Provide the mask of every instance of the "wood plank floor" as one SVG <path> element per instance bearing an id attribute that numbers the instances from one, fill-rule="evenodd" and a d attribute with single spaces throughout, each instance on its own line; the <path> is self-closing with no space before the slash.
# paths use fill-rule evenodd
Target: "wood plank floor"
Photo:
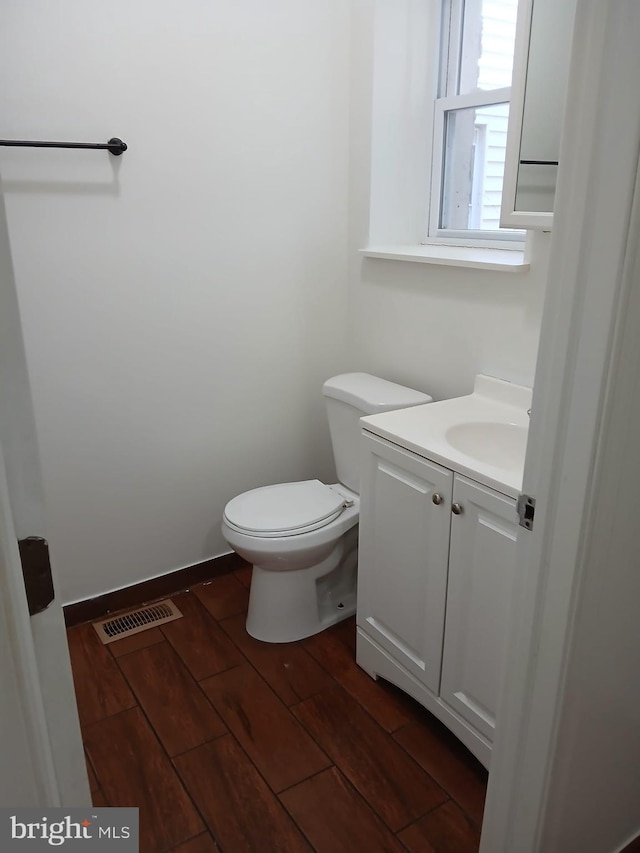
<path id="1" fill-rule="evenodd" d="M 487 777 L 486 771 L 434 717 L 391 685 L 370 679 L 355 663 L 353 618 L 300 643 L 277 645 L 260 643 L 247 635 L 244 626 L 250 573 L 239 560 L 237 571 L 172 597 L 185 617 L 103 647 L 89 623 L 68 629 L 68 638 L 94 805 L 140 807 L 141 852 L 222 853 L 270 853 L 314 850 L 323 853 L 377 853 L 408 850 L 417 853 L 473 853 L 478 849 Z"/>

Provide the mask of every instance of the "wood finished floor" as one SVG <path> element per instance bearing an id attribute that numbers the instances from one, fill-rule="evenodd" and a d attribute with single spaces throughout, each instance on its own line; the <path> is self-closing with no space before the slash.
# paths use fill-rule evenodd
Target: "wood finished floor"
<path id="1" fill-rule="evenodd" d="M 488 774 L 439 721 L 391 685 L 370 679 L 355 663 L 355 628 L 353 618 L 307 640 L 285 645 L 262 644 L 247 635 L 244 625 L 251 571 L 244 567 L 172 597 L 185 618 L 103 646 L 89 623 L 69 629 L 68 636 L 91 789 L 95 806 L 139 806 L 142 851 L 192 853 L 271 853 L 315 850 L 321 853 L 371 853 L 408 850 L 417 853 L 470 853 L 477 850 Z"/>

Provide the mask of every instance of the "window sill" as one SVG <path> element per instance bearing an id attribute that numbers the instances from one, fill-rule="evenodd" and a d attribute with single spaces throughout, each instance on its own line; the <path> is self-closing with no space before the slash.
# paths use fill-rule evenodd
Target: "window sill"
<path id="1" fill-rule="evenodd" d="M 524 260 L 524 252 L 515 250 L 444 245 L 393 245 L 371 246 L 359 251 L 365 257 L 423 263 L 514 273 L 529 271 L 530 264 Z"/>

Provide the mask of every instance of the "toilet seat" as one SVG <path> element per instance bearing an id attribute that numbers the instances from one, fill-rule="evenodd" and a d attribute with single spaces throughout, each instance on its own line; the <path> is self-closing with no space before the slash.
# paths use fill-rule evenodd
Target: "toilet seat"
<path id="1" fill-rule="evenodd" d="M 263 537 L 277 537 L 294 536 L 322 528 L 336 519 L 351 502 L 342 494 L 316 479 L 298 482 L 274 485 L 251 490 L 240 495 L 230 501 L 224 510 L 224 518 L 229 527 L 250 536 Z"/>
<path id="2" fill-rule="evenodd" d="M 267 486 L 249 491 L 238 496 L 227 504 L 224 514 L 225 521 L 231 527 L 247 535 L 262 537 L 294 536 L 324 527 L 340 515 L 346 504 L 345 497 L 316 479 L 298 482 Z"/>

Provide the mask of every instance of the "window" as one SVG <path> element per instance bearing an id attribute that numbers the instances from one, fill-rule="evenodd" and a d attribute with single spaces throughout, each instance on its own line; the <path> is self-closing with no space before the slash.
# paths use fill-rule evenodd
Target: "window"
<path id="1" fill-rule="evenodd" d="M 524 232 L 500 228 L 499 224 L 506 144 L 517 10 L 517 0 L 443 0 L 439 93 L 435 102 L 432 177 L 428 236 L 430 241 L 448 239 L 455 241 L 523 241 Z"/>

